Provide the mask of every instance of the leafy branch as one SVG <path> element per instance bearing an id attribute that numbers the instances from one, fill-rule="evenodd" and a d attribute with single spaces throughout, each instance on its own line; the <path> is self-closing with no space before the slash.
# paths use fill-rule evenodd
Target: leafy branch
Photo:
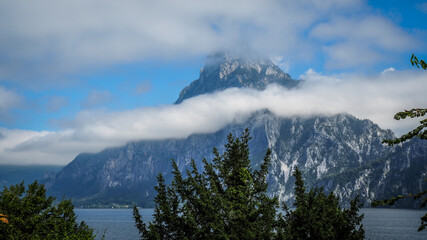
<path id="1" fill-rule="evenodd" d="M 382 141 L 382 143 L 385 143 L 391 146 L 404 142 L 411 139 L 415 137 L 419 137 L 421 139 L 427 140 L 427 117 L 421 121 L 419 126 L 406 134 L 405 134 L 398 138 L 394 139 L 387 139 Z M 422 197 L 427 194 L 427 190 L 424 190 L 414 195 L 410 194 L 406 195 L 401 195 L 395 196 L 389 199 L 383 200 L 376 200 L 371 203 L 371 206 L 375 207 L 379 205 L 388 205 L 392 206 L 400 199 L 412 197 L 415 200 Z M 419 117 L 423 117 L 427 114 L 427 109 L 423 108 L 415 108 L 410 110 L 405 110 L 401 112 L 396 113 L 394 117 L 395 120 L 399 120 L 404 119 L 408 117 L 412 118 Z M 420 67 L 427 71 L 427 65 L 424 60 L 419 60 L 413 53 L 410 61 L 414 67 L 415 64 L 419 69 Z M 427 226 L 427 213 L 421 217 L 421 224 L 418 229 L 418 231 L 424 230 Z M 426 207 L 427 203 L 427 195 L 421 203 L 420 208 Z"/>
<path id="2" fill-rule="evenodd" d="M 2 214 L 0 214 L 0 221 L 6 224 L 10 223 L 9 222 L 7 218 L 9 216 Z"/>
<path id="3" fill-rule="evenodd" d="M 427 140 L 427 117 L 421 121 L 419 126 L 406 134 L 405 134 L 398 138 L 392 139 L 386 139 L 381 142 L 387 144 L 390 146 L 404 142 L 415 137 L 419 137 L 421 139 Z M 395 114 L 394 119 L 397 120 L 405 119 L 407 117 L 413 118 L 418 117 L 422 117 L 426 115 L 427 109 L 425 108 L 415 108 L 408 111 L 408 110 Z M 422 69 L 427 70 L 427 63 L 423 60 L 419 60 L 413 53 L 410 60 L 412 65 Z"/>
<path id="4" fill-rule="evenodd" d="M 389 199 L 381 200 L 376 200 L 371 203 L 371 206 L 376 207 L 380 205 L 384 206 L 386 205 L 393 206 L 398 200 L 406 198 L 412 198 L 415 200 L 420 198 L 423 197 L 423 200 L 420 206 L 420 209 L 427 206 L 427 189 L 416 194 L 412 194 L 410 193 L 406 195 L 401 195 L 395 196 Z M 421 224 L 418 229 L 418 231 L 420 231 L 424 230 L 427 226 L 427 213 L 422 217 L 421 218 Z"/>
<path id="5" fill-rule="evenodd" d="M 412 66 L 416 65 L 419 69 L 420 67 L 420 66 L 425 70 L 427 69 L 427 65 L 425 61 L 424 60 L 420 60 L 420 62 L 417 57 L 413 54 L 412 55 L 411 60 L 410 60 L 412 64 Z"/>
<path id="6" fill-rule="evenodd" d="M 406 134 L 405 134 L 398 138 L 394 139 L 388 139 L 381 141 L 391 146 L 399 143 L 404 142 L 415 137 L 420 137 L 418 138 L 427 140 L 427 118 L 421 120 L 419 126 Z M 423 108 L 414 108 L 416 109 L 407 110 L 400 112 L 396 113 L 394 117 L 395 120 L 399 120 L 404 119 L 408 117 L 413 118 L 419 117 L 423 117 L 427 113 L 427 109 Z"/>

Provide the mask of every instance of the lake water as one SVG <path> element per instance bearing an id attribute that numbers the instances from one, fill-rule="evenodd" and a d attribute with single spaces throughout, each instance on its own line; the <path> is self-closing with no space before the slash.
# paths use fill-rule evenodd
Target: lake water
<path id="1" fill-rule="evenodd" d="M 425 210 L 391 209 L 384 209 L 369 208 L 360 210 L 365 214 L 363 222 L 364 228 L 366 232 L 366 239 L 379 240 L 391 240 L 395 239 L 402 240 L 408 239 L 415 240 L 427 240 L 427 231 L 417 232 L 417 229 L 420 224 L 420 217 L 425 214 Z M 132 209 L 74 209 L 80 221 L 84 221 L 97 232 L 98 236 L 102 236 L 105 230 L 105 239 L 110 240 L 130 240 L 139 239 L 139 235 L 134 223 L 132 213 Z M 154 209 L 140 209 L 140 213 L 145 221 L 151 220 Z"/>

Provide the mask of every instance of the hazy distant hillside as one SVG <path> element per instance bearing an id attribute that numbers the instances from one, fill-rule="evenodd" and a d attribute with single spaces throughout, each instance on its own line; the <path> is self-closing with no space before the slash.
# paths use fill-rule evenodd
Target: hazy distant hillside
<path id="1" fill-rule="evenodd" d="M 0 186 L 8 186 L 12 184 L 16 184 L 23 181 L 27 184 L 34 182 L 36 180 L 42 180 L 46 177 L 55 173 L 59 172 L 63 166 L 47 165 L 32 165 L 28 166 L 14 165 L 0 165 Z"/>

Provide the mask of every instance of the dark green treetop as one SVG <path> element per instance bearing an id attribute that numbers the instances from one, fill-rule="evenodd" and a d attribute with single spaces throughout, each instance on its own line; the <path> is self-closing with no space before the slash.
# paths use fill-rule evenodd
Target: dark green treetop
<path id="1" fill-rule="evenodd" d="M 248 142 L 250 138 L 247 129 L 240 138 L 234 138 L 230 133 L 225 153 L 221 155 L 218 150 L 214 149 L 215 158 L 211 164 L 203 159 L 204 167 L 204 172 L 200 173 L 194 161 L 191 162 L 192 170 L 187 170 L 187 177 L 183 178 L 175 161 L 173 161 L 174 177 L 170 186 L 166 186 L 162 175 L 158 175 L 158 184 L 155 188 L 158 193 L 155 199 L 156 204 L 155 208 L 154 219 L 148 226 L 142 222 L 136 206 L 134 210 L 136 225 L 142 235 L 142 239 L 272 239 L 275 233 L 275 223 L 276 209 L 279 205 L 276 197 L 268 197 L 266 193 L 267 187 L 266 181 L 270 159 L 270 149 L 266 153 L 263 164 L 259 170 L 252 170 L 250 164 Z"/>
<path id="2" fill-rule="evenodd" d="M 309 240 L 336 239 L 345 239 L 349 240 L 364 239 L 365 233 L 362 223 L 363 215 L 357 215 L 360 207 L 358 196 L 352 200 L 348 209 L 343 209 L 340 207 L 339 200 L 332 192 L 326 195 L 323 188 L 315 187 L 306 193 L 301 171 L 296 167 L 292 175 L 295 177 L 295 186 L 294 188 L 295 200 L 294 204 L 295 210 L 291 210 L 284 206 L 286 214 L 282 223 L 282 228 L 285 232 L 286 239 L 294 240 L 305 239 Z"/>
<path id="3" fill-rule="evenodd" d="M 26 188 L 23 183 L 9 186 L 4 188 L 0 195 L 0 213 L 7 216 L 7 222 L 0 222 L 0 235 L 2 239 L 59 239 L 94 239 L 95 237 L 92 230 L 83 222 L 77 224 L 77 218 L 74 212 L 74 208 L 70 200 L 65 200 L 56 205 L 54 204 L 55 198 L 46 195 L 46 190 L 44 186 L 36 181 Z"/>

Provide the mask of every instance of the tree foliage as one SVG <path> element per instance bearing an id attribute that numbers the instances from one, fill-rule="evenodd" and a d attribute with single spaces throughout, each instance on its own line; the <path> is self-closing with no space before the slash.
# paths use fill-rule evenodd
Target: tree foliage
<path id="1" fill-rule="evenodd" d="M 271 198 L 266 195 L 267 186 L 266 177 L 270 160 L 270 153 L 268 149 L 260 170 L 252 170 L 250 164 L 248 142 L 250 138 L 247 129 L 240 138 L 235 138 L 230 134 L 226 146 L 226 152 L 220 155 L 217 149 L 213 149 L 215 157 L 212 164 L 203 159 L 204 169 L 203 173 L 199 172 L 193 159 L 191 163 L 192 170 L 187 170 L 187 178 L 182 176 L 175 161 L 173 161 L 173 169 L 174 178 L 170 186 L 166 186 L 162 175 L 158 175 L 158 184 L 155 188 L 158 193 L 155 199 L 156 204 L 153 222 L 146 226 L 140 219 L 138 210 L 134 207 L 134 213 L 138 229 L 142 234 L 142 239 L 271 239 L 274 234 L 274 217 L 279 203 L 276 197 Z"/>
<path id="2" fill-rule="evenodd" d="M 400 137 L 395 139 L 391 139 L 383 140 L 383 142 L 391 146 L 404 142 L 413 138 L 417 137 L 424 140 L 427 140 L 427 117 L 421 121 L 419 126 L 413 130 L 405 134 Z M 421 198 L 423 199 L 420 205 L 420 209 L 426 207 L 427 201 L 427 190 L 424 190 L 416 194 L 401 195 L 395 196 L 389 199 L 381 200 L 376 200 L 371 203 L 372 207 L 376 207 L 380 205 L 388 205 L 393 206 L 397 200 L 405 198 L 412 198 L 415 200 Z M 399 112 L 395 114 L 394 119 L 399 120 L 404 119 L 408 117 L 412 118 L 419 117 L 424 117 L 427 112 L 427 108 L 416 108 L 409 110 L 404 110 L 403 112 Z M 412 66 L 417 66 L 417 68 L 421 68 L 427 71 L 427 65 L 424 60 L 419 60 L 413 53 L 410 61 L 411 61 Z M 418 229 L 419 232 L 427 228 L 427 224 L 427 213 L 421 217 L 421 224 Z M 423 180 L 427 181 L 427 179 Z"/>
<path id="3" fill-rule="evenodd" d="M 247 128 L 239 139 L 230 134 L 223 154 L 219 153 L 217 149 L 213 150 L 215 156 L 212 163 L 203 159 L 204 170 L 200 173 L 193 159 L 191 163 L 191 170 L 186 170 L 186 177 L 182 176 L 175 161 L 172 161 L 174 177 L 170 185 L 166 185 L 164 178 L 159 173 L 158 183 L 155 188 L 158 193 L 155 199 L 155 207 L 153 220 L 147 224 L 143 222 L 138 209 L 134 207 L 135 224 L 141 234 L 141 239 L 300 239 L 294 233 L 295 231 L 306 236 L 325 237 L 315 239 L 342 239 L 341 236 L 357 236 L 362 238 L 347 238 L 351 239 L 363 239 L 364 234 L 362 226 L 358 234 L 353 234 L 362 217 L 357 215 L 358 208 L 356 199 L 351 209 L 342 211 L 338 204 L 338 199 L 331 194 L 325 198 L 321 188 L 305 193 L 302 177 L 296 178 L 298 186 L 303 186 L 296 193 L 297 197 L 296 210 L 291 211 L 284 205 L 287 212 L 285 216 L 277 210 L 279 206 L 278 198 L 267 196 L 267 177 L 271 151 L 267 150 L 263 162 L 258 170 L 251 169 L 248 144 L 250 137 Z M 324 211 L 322 220 L 316 216 L 306 214 L 314 214 L 313 206 L 319 212 Z M 304 216 L 311 216 L 302 222 L 297 222 Z M 330 214 L 331 220 L 324 222 L 328 217 L 324 214 Z M 321 234 L 316 235 L 312 229 L 316 229 Z M 300 223 L 309 224 L 301 229 Z"/>
<path id="4" fill-rule="evenodd" d="M 398 138 L 392 139 L 388 139 L 382 141 L 390 146 L 404 142 L 411 139 L 415 137 L 419 137 L 421 139 L 427 140 L 427 117 L 421 121 L 419 126 L 406 134 L 405 134 Z M 416 108 L 409 110 L 405 110 L 401 112 L 396 113 L 394 117 L 395 120 L 399 120 L 404 119 L 408 117 L 413 118 L 420 117 L 424 117 L 427 112 L 427 108 Z M 417 68 L 421 68 L 427 71 L 427 65 L 424 60 L 419 60 L 413 53 L 410 61 L 411 61 L 412 66 L 416 66 Z"/>
<path id="5" fill-rule="evenodd" d="M 389 199 L 372 201 L 371 206 L 376 207 L 380 205 L 387 205 L 392 206 L 396 203 L 395 202 L 401 199 L 408 198 L 412 198 L 415 200 L 421 198 L 423 198 L 421 204 L 420 203 L 420 208 L 425 208 L 427 204 L 427 198 L 422 196 L 427 195 L 427 190 L 424 190 L 416 194 L 412 194 L 402 195 L 395 196 Z M 421 217 L 421 223 L 419 227 L 418 226 L 418 231 L 422 231 L 426 229 L 427 225 L 427 212 L 425 215 Z"/>
<path id="6" fill-rule="evenodd" d="M 420 67 L 425 70 L 427 70 L 427 65 L 424 60 L 418 60 L 418 58 L 413 54 L 412 53 L 411 60 L 410 59 L 412 66 L 416 65 L 418 69 L 419 67 L 420 69 Z"/>
<path id="7" fill-rule="evenodd" d="M 294 240 L 305 239 L 309 240 L 328 239 L 345 239 L 349 240 L 364 239 L 365 232 L 361 223 L 364 215 L 357 215 L 360 207 L 358 196 L 352 200 L 348 209 L 342 209 L 339 204 L 339 199 L 332 192 L 326 195 L 323 188 L 314 187 L 306 194 L 301 172 L 296 168 L 293 173 L 295 179 L 294 195 L 295 193 L 295 202 L 294 204 L 295 210 L 291 210 L 284 206 L 286 214 L 282 226 L 285 231 L 286 239 Z"/>
<path id="8" fill-rule="evenodd" d="M 392 146 L 393 145 L 401 143 L 411 139 L 415 137 L 419 137 L 421 139 L 427 140 L 427 118 L 424 119 L 420 121 L 420 125 L 411 131 L 406 134 L 405 134 L 400 137 L 395 139 L 391 139 L 383 140 L 383 143 L 385 143 Z M 427 109 L 423 108 L 413 108 L 415 109 L 407 110 L 402 111 L 404 112 L 399 112 L 395 114 L 394 118 L 395 120 L 399 120 L 404 119 L 408 117 L 413 118 L 420 117 L 424 117 L 427 112 Z"/>
<path id="9" fill-rule="evenodd" d="M 0 209 L 1 217 L 6 219 L 0 222 L 0 236 L 4 239 L 94 239 L 95 237 L 92 230 L 83 222 L 77 224 L 77 218 L 74 212 L 74 208 L 70 200 L 66 200 L 62 201 L 58 204 L 54 204 L 54 198 L 50 196 L 46 196 L 46 190 L 44 186 L 36 181 L 26 188 L 23 183 L 9 186 L 4 188 L 0 195 Z"/>
<path id="10" fill-rule="evenodd" d="M 9 224 L 7 217 L 7 215 L 1 214 L 0 215 L 0 221 L 6 224 Z"/>

